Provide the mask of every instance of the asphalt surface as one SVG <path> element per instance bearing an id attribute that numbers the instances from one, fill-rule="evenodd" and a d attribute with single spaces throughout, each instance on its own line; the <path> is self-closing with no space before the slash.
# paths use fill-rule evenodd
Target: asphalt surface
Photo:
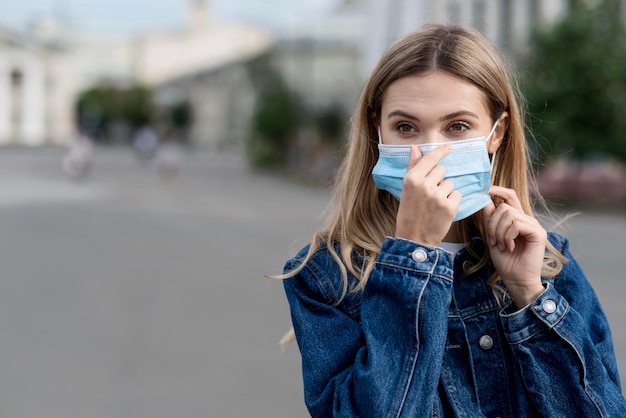
<path id="1" fill-rule="evenodd" d="M 318 224 L 329 197 L 327 192 L 270 175 L 251 172 L 237 155 L 196 153 L 185 155 L 177 178 L 163 178 L 152 163 L 139 163 L 127 149 L 97 150 L 95 166 L 87 179 L 73 182 L 61 172 L 62 149 L 0 149 L 0 417 L 56 418 L 305 417 L 298 350 L 294 344 L 282 353 L 277 342 L 290 325 L 288 308 L 280 282 L 264 279 L 264 274 L 279 273 L 285 260 L 303 245 Z M 623 381 L 626 373 L 626 310 L 623 262 L 619 257 L 626 233 L 626 218 L 622 215 L 584 214 L 568 220 L 574 253 L 596 289 L 612 325 Z"/>

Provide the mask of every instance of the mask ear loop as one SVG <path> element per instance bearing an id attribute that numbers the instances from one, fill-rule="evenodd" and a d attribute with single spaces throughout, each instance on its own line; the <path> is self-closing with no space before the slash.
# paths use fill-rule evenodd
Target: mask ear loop
<path id="1" fill-rule="evenodd" d="M 498 118 L 492 127 L 487 137 L 486 138 L 486 142 L 490 140 L 491 137 L 495 131 L 496 128 L 500 121 L 500 118 Z"/>
<path id="2" fill-rule="evenodd" d="M 488 142 L 495 131 L 496 128 L 500 121 L 500 118 L 498 118 L 494 124 L 490 132 L 487 137 L 486 142 Z M 496 151 L 495 151 L 491 154 L 491 158 L 490 165 L 491 172 L 493 172 L 493 167 L 496 155 Z"/>
<path id="3" fill-rule="evenodd" d="M 381 144 L 382 144 L 382 139 L 381 128 L 379 124 L 378 129 L 378 143 Z"/>

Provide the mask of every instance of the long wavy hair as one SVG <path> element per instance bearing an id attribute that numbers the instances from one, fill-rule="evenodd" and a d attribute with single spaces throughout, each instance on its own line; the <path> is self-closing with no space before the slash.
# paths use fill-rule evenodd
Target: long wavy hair
<path id="1" fill-rule="evenodd" d="M 398 202 L 389 192 L 379 190 L 372 179 L 372 170 L 378 159 L 378 127 L 383 99 L 388 87 L 395 81 L 405 76 L 443 70 L 478 87 L 485 95 L 493 123 L 506 111 L 509 116 L 509 123 L 493 163 L 492 184 L 515 190 L 526 214 L 533 216 L 533 204 L 540 204 L 545 210 L 545 203 L 536 191 L 535 182 L 529 164 L 529 152 L 525 135 L 523 110 L 518 101 L 522 97 L 501 56 L 481 34 L 474 30 L 460 26 L 426 25 L 421 29 L 408 35 L 394 44 L 384 53 L 365 86 L 352 119 L 347 153 L 339 169 L 335 180 L 333 197 L 326 222 L 314 236 L 308 253 L 299 267 L 278 277 L 287 278 L 296 275 L 306 264 L 322 241 L 338 243 L 339 252 L 333 244 L 326 247 L 337 263 L 343 275 L 343 292 L 363 290 L 385 237 L 394 235 Z M 544 278 L 559 274 L 566 259 L 547 241 L 547 248 L 542 271 Z M 460 223 L 461 238 L 465 243 L 478 234 L 485 236 L 481 211 Z M 465 272 L 472 274 L 490 263 L 489 251 L 485 250 L 482 254 L 472 254 L 477 261 Z M 500 300 L 506 297 L 506 291 L 500 286 L 497 271 L 487 280 Z M 358 279 L 356 286 L 350 286 L 349 273 Z M 354 257 L 355 251 L 364 257 Z M 364 260 L 362 264 L 355 264 L 356 260 Z"/>

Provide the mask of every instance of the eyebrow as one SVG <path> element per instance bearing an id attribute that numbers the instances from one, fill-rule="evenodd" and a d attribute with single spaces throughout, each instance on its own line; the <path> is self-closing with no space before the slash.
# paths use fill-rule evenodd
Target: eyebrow
<path id="1" fill-rule="evenodd" d="M 442 117 L 438 120 L 443 121 L 448 120 L 460 117 L 461 116 L 468 116 L 480 120 L 479 116 L 475 113 L 467 110 L 461 110 L 449 114 Z"/>
<path id="2" fill-rule="evenodd" d="M 475 113 L 467 110 L 461 110 L 443 116 L 438 120 L 444 121 L 460 117 L 461 116 L 468 116 L 480 120 L 479 116 Z M 419 118 L 409 113 L 405 112 L 401 110 L 394 110 L 387 115 L 387 120 L 395 116 L 399 116 L 405 118 L 414 120 L 419 122 Z"/>

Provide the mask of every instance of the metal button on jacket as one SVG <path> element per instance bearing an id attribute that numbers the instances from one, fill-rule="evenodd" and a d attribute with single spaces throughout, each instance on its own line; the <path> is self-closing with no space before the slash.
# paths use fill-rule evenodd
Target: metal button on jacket
<path id="1" fill-rule="evenodd" d="M 427 260 L 428 256 L 425 250 L 421 248 L 417 248 L 419 249 L 414 250 L 411 255 L 414 261 L 419 262 L 423 262 Z"/>
<path id="2" fill-rule="evenodd" d="M 493 346 L 493 338 L 488 335 L 483 335 L 479 340 L 479 345 L 482 349 L 487 350 L 491 349 Z"/>
<path id="3" fill-rule="evenodd" d="M 556 310 L 556 303 L 552 300 L 548 300 L 550 299 L 546 300 L 542 303 L 542 308 L 544 312 L 550 314 L 555 312 Z"/>

